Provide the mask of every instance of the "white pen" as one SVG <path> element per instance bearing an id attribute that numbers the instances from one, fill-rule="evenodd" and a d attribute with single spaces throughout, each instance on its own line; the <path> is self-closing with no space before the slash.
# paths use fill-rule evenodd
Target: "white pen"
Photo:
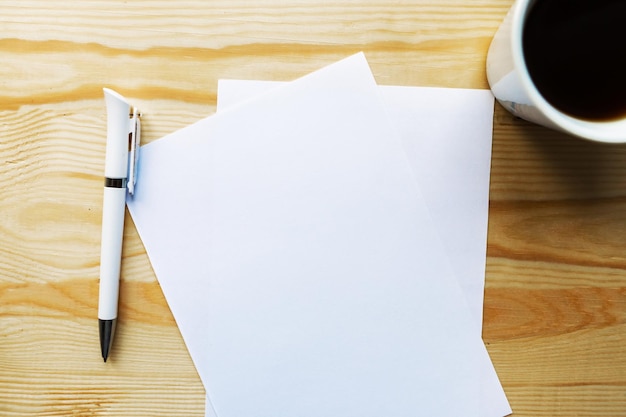
<path id="1" fill-rule="evenodd" d="M 105 177 L 103 207 L 100 274 L 98 312 L 100 341 L 102 356 L 106 363 L 110 352 L 116 325 L 118 306 L 123 233 L 127 189 L 132 192 L 134 188 L 135 179 L 136 151 L 139 139 L 139 114 L 136 108 L 130 106 L 124 97 L 112 90 L 105 88 L 104 92 L 107 112 L 107 134 L 104 177 Z M 129 155 L 129 146 L 131 150 Z"/>

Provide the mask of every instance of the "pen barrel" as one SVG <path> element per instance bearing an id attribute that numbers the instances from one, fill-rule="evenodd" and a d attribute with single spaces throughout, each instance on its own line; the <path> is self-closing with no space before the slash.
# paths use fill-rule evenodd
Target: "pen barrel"
<path id="1" fill-rule="evenodd" d="M 103 208 L 100 275 L 98 314 L 98 318 L 102 320 L 111 320 L 117 318 L 117 312 L 121 264 L 122 244 L 122 240 L 124 225 L 126 191 L 126 187 L 118 188 L 105 187 L 104 192 Z"/>

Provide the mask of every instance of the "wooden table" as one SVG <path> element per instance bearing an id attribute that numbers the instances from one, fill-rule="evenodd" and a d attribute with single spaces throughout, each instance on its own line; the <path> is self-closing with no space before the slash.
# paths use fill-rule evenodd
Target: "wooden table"
<path id="1" fill-rule="evenodd" d="M 380 84 L 486 88 L 485 59 L 490 40 L 513 0 L 281 1 L 11 1 L 1 0 L 0 11 L 0 416 L 202 416 L 205 393 L 129 216 L 125 231 L 119 326 L 111 361 L 101 362 L 96 326 L 105 128 L 103 86 L 115 88 L 143 110 L 144 142 L 149 142 L 210 114 L 215 111 L 217 78 L 293 79 L 363 49 Z M 626 149 L 582 141 L 516 119 L 496 104 L 495 116 L 484 325 L 484 339 L 516 416 L 617 416 L 626 414 Z"/>

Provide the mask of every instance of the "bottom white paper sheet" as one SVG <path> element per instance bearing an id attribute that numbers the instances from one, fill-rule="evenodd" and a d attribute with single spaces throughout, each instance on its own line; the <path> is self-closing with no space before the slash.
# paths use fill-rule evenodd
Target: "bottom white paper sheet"
<path id="1" fill-rule="evenodd" d="M 442 239 L 457 279 L 467 299 L 471 311 L 477 322 L 477 334 L 481 335 L 482 321 L 487 235 L 490 172 L 494 99 L 490 90 L 449 88 L 391 86 L 379 86 L 391 123 L 401 139 L 411 167 L 429 209 L 437 230 Z M 218 112 L 265 93 L 285 83 L 274 81 L 221 79 L 218 86 Z M 486 410 L 493 404 L 495 411 L 484 411 L 487 416 L 511 411 L 498 400 L 500 393 L 496 391 L 494 400 L 486 390 L 483 397 Z M 494 377 L 488 371 L 484 377 Z"/>

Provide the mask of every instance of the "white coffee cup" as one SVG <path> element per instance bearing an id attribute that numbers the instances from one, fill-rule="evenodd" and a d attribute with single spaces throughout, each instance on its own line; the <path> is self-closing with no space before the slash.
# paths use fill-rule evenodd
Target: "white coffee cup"
<path id="1" fill-rule="evenodd" d="M 580 119 L 561 112 L 545 100 L 532 82 L 524 58 L 522 46 L 523 29 L 529 10 L 534 3 L 541 0 L 517 0 L 511 8 L 494 37 L 490 46 L 487 59 L 487 77 L 492 91 L 497 100 L 514 115 L 524 119 L 553 129 L 560 130 L 575 136 L 600 142 L 615 143 L 626 143 L 626 117 L 621 119 L 606 121 L 592 121 Z"/>

